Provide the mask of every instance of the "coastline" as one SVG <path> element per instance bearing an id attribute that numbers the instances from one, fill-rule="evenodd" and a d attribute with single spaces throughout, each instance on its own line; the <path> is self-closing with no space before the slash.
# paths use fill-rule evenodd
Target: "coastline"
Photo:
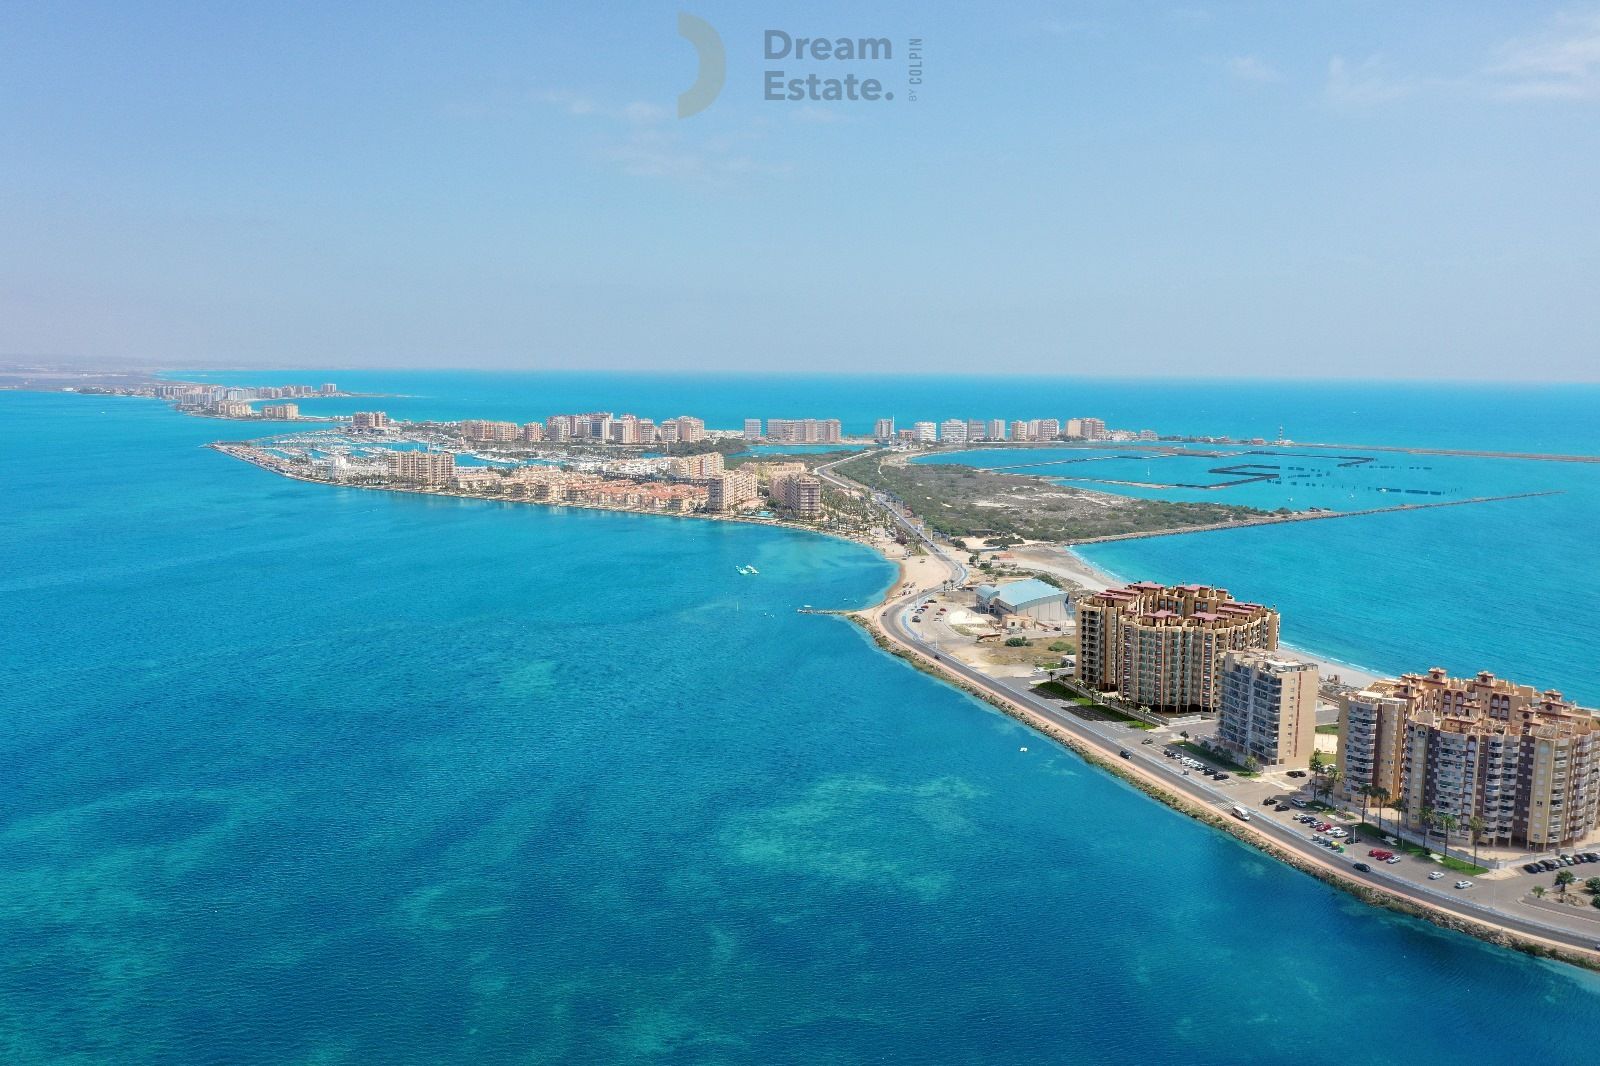
<path id="1" fill-rule="evenodd" d="M 813 612 L 843 616 L 859 627 L 878 649 L 983 702 L 1076 753 L 1084 761 L 1123 780 L 1156 801 L 1231 836 L 1284 863 L 1372 905 L 1416 917 L 1502 947 L 1600 972 L 1600 951 L 1586 950 L 1407 896 L 1395 890 L 1351 877 L 1346 866 L 1318 854 L 1298 854 L 1258 826 L 1230 818 L 1198 797 L 1185 795 L 1169 780 L 1129 760 L 1116 758 L 1117 743 L 1063 719 L 1054 720 L 1018 699 L 956 673 L 950 665 L 900 637 L 886 620 L 893 609 L 948 582 L 953 575 L 965 577 L 965 568 L 946 557 L 940 548 L 919 552 L 921 545 L 902 545 L 892 539 L 828 530 L 783 520 L 700 513 L 674 513 L 591 507 L 623 513 L 737 522 L 825 535 L 861 544 L 897 567 L 897 576 L 878 592 L 876 600 L 864 608 Z M 1034 545 L 1013 552 L 1019 563 L 1062 576 L 1085 588 L 1100 589 L 1121 583 L 1115 575 L 1097 568 L 1067 547 Z M 460 492 L 397 486 L 341 485 L 262 465 L 230 451 L 226 444 L 209 447 L 291 479 L 337 488 L 348 487 L 421 495 L 438 495 L 495 503 L 536 503 L 528 500 L 506 500 Z M 1377 676 L 1322 657 L 1309 656 L 1349 678 Z"/>
<path id="2" fill-rule="evenodd" d="M 943 570 L 949 563 L 940 557 L 904 555 L 898 560 L 886 545 L 875 545 L 888 561 L 899 563 L 899 577 L 873 606 L 855 611 L 829 612 L 846 616 L 881 651 L 982 702 L 1077 754 L 1083 761 L 1122 780 L 1159 803 L 1225 833 L 1267 855 L 1375 907 L 1414 917 L 1506 949 L 1600 973 L 1600 945 L 1586 950 L 1519 929 L 1440 907 L 1425 899 L 1412 898 L 1386 886 L 1352 877 L 1346 865 L 1321 855 L 1296 853 L 1255 824 L 1228 817 L 1215 807 L 1175 789 L 1172 781 L 1133 761 L 1116 757 L 1117 745 L 1105 737 L 1050 718 L 1014 698 L 956 675 L 948 664 L 899 637 L 885 620 L 891 609 L 939 585 L 918 574 L 910 564 L 920 558 Z M 1067 549 L 1036 545 L 1053 553 L 1050 570 L 1090 588 L 1120 584 L 1115 575 L 1102 571 Z M 1376 676 L 1330 659 L 1307 655 L 1353 681 Z"/>

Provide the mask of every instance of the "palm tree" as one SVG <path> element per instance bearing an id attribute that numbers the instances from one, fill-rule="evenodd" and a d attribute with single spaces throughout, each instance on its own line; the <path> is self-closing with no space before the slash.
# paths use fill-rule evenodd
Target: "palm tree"
<path id="1" fill-rule="evenodd" d="M 1378 818 L 1378 826 L 1380 834 L 1383 830 L 1383 810 L 1388 804 L 1391 798 L 1389 791 L 1381 786 L 1373 786 L 1372 791 L 1372 798 L 1377 802 Z"/>
<path id="2" fill-rule="evenodd" d="M 1332 765 L 1325 770 L 1326 792 L 1331 800 L 1332 792 L 1342 778 L 1343 775 L 1336 765 Z"/>
<path id="3" fill-rule="evenodd" d="M 1576 880 L 1576 875 L 1570 870 L 1563 869 L 1556 874 L 1555 882 L 1563 896 L 1566 894 L 1568 886 Z"/>
<path id="4" fill-rule="evenodd" d="M 1479 838 L 1481 834 L 1487 826 L 1487 822 L 1481 816 L 1474 814 L 1468 820 L 1468 825 L 1472 835 L 1473 853 L 1473 863 L 1477 866 Z"/>
<path id="5" fill-rule="evenodd" d="M 1402 796 L 1392 804 L 1399 818 L 1399 824 L 1404 824 L 1410 808 L 1409 804 L 1402 793 Z"/>
<path id="6" fill-rule="evenodd" d="M 1361 823 L 1365 825 L 1367 818 L 1367 812 L 1368 802 L 1372 795 L 1373 791 L 1373 787 L 1367 784 L 1363 784 L 1354 789 L 1361 797 L 1362 802 L 1361 815 Z"/>
<path id="7" fill-rule="evenodd" d="M 1437 815 L 1438 823 L 1444 838 L 1444 850 L 1448 852 L 1451 832 L 1459 826 L 1459 819 L 1456 815 L 1446 812 L 1442 812 Z"/>
<path id="8" fill-rule="evenodd" d="M 1542 898 L 1546 893 L 1546 889 L 1541 885 L 1535 885 L 1531 890 L 1532 894 L 1537 898 Z"/>
<path id="9" fill-rule="evenodd" d="M 1424 833 L 1424 845 L 1425 851 L 1431 850 L 1430 841 L 1433 824 L 1436 813 L 1431 807 L 1423 806 L 1418 812 Z"/>

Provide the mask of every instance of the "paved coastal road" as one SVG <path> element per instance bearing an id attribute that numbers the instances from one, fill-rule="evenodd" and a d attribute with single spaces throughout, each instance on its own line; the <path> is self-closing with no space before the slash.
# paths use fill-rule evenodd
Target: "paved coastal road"
<path id="1" fill-rule="evenodd" d="M 1023 707 L 1111 759 L 1128 749 L 1131 762 L 1156 777 L 1162 787 L 1226 815 L 1237 801 L 1201 783 L 1202 779 L 1182 776 L 1171 769 L 1171 761 L 1153 753 L 1161 749 L 1135 745 L 1125 736 L 1110 734 L 1033 694 L 1025 679 L 1019 686 L 983 673 L 943 653 L 917 635 L 905 621 L 909 610 L 929 593 L 924 589 L 888 602 L 881 611 L 882 626 L 889 639 L 934 662 L 948 672 L 984 692 Z M 1594 956 L 1600 956 L 1600 932 L 1577 932 L 1484 906 L 1461 894 L 1450 895 L 1400 878 L 1379 863 L 1369 875 L 1352 869 L 1354 860 L 1341 859 L 1313 843 L 1295 827 L 1264 817 L 1251 817 L 1250 828 L 1307 861 L 1351 879 L 1370 881 L 1374 887 L 1422 907 L 1525 934 Z M 832 463 L 817 467 L 818 476 L 840 488 L 864 492 L 890 516 L 891 520 L 946 565 L 950 573 L 949 586 L 960 586 L 966 582 L 969 570 L 883 496 L 832 472 Z"/>
<path id="2" fill-rule="evenodd" d="M 1178 775 L 1169 768 L 1169 760 L 1154 754 L 1159 748 L 1130 747 L 1128 739 L 1108 735 L 1028 691 L 984 674 L 934 649 L 915 634 L 905 622 L 905 615 L 922 594 L 903 597 L 885 610 L 882 622 L 891 639 L 934 660 L 948 672 L 986 692 L 1027 708 L 1112 759 L 1126 748 L 1134 761 L 1155 769 L 1163 787 L 1225 814 L 1237 801 L 1201 784 L 1200 779 Z M 1467 919 L 1499 926 L 1593 954 L 1599 954 L 1600 933 L 1585 935 L 1477 904 L 1469 898 L 1432 891 L 1395 876 L 1380 866 L 1366 876 L 1352 869 L 1352 862 L 1335 859 L 1328 851 L 1312 843 L 1294 827 L 1262 817 L 1253 817 L 1248 825 L 1281 846 L 1314 863 L 1353 879 L 1371 881 L 1375 887 L 1409 901 Z"/>

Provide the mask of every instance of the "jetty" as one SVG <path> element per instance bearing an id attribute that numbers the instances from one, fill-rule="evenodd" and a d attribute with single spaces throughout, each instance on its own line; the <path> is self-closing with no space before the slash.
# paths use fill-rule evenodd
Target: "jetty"
<path id="1" fill-rule="evenodd" d="M 1457 500 L 1392 505 L 1385 507 L 1346 511 L 1317 510 L 1267 515 L 1255 518 L 1159 530 L 1141 531 L 1067 540 L 1069 546 L 1170 536 L 1194 533 L 1287 523 L 1348 518 L 1381 514 L 1490 503 L 1560 495 L 1561 489 L 1505 495 L 1476 497 Z"/>

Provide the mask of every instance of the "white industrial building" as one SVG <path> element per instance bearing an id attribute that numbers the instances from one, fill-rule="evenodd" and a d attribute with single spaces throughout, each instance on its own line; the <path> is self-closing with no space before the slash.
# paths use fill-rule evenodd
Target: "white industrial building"
<path id="1" fill-rule="evenodd" d="M 1042 622 L 1062 622 L 1070 619 L 1070 606 L 1067 592 L 1040 580 L 1031 578 L 998 585 L 979 585 L 976 590 L 978 609 L 996 616 L 1016 615 Z"/>

